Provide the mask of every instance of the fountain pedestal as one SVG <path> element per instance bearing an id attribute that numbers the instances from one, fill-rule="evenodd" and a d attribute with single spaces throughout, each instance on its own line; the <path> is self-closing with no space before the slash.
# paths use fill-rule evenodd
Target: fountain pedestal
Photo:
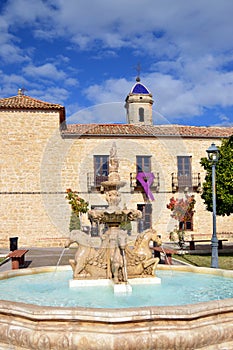
<path id="1" fill-rule="evenodd" d="M 72 288 L 92 287 L 101 286 L 112 286 L 114 291 L 114 294 L 119 294 L 132 293 L 134 284 L 135 285 L 139 285 L 141 284 L 146 285 L 150 285 L 161 284 L 161 279 L 157 277 L 152 277 L 154 278 L 136 278 L 128 279 L 128 282 L 124 283 L 115 284 L 111 279 L 95 279 L 97 280 L 91 279 L 82 279 L 84 280 L 78 279 L 73 279 L 69 280 L 69 287 Z"/>

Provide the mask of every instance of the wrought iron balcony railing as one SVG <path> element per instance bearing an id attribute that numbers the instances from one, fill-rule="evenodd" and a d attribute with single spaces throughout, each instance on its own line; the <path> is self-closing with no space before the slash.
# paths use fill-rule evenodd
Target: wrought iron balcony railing
<path id="1" fill-rule="evenodd" d="M 180 175 L 176 173 L 173 173 L 171 174 L 172 178 L 172 192 L 183 191 L 193 191 L 200 192 L 201 190 L 201 180 L 200 173 L 195 173 L 184 175 Z"/>
<path id="2" fill-rule="evenodd" d="M 135 171 L 134 173 L 130 173 L 130 186 L 132 191 L 140 191 L 142 190 L 142 186 L 140 182 L 137 179 L 137 174 Z M 150 187 L 152 190 L 158 192 L 160 187 L 160 182 L 159 173 L 157 172 L 150 172 L 154 174 L 154 179 L 151 186 Z M 146 172 L 145 175 L 144 179 L 146 182 Z"/>
<path id="3" fill-rule="evenodd" d="M 172 192 L 185 191 L 195 191 L 199 193 L 201 190 L 201 180 L 200 173 L 193 173 L 189 175 L 179 175 L 176 173 L 171 174 L 172 180 Z M 88 192 L 97 191 L 102 191 L 104 190 L 100 183 L 108 180 L 108 175 L 97 175 L 90 171 L 87 175 L 87 186 Z M 141 183 L 137 179 L 137 173 L 130 173 L 130 187 L 132 192 L 137 191 L 141 191 L 142 187 Z M 158 172 L 153 172 L 154 178 L 152 185 L 150 187 L 152 191 L 159 192 L 160 186 L 160 178 Z M 144 180 L 146 181 L 146 176 Z"/>
<path id="4" fill-rule="evenodd" d="M 87 186 L 88 192 L 97 191 L 103 191 L 103 189 L 101 185 L 101 183 L 108 180 L 108 176 L 106 175 L 97 175 L 93 172 L 89 172 L 88 174 L 87 172 Z"/>

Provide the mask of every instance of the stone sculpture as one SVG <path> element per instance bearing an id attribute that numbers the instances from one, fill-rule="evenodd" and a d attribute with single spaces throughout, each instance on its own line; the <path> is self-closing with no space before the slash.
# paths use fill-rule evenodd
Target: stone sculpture
<path id="1" fill-rule="evenodd" d="M 125 282 L 126 277 L 124 271 L 123 253 L 125 253 L 127 264 L 126 269 L 128 278 L 149 277 L 155 277 L 155 270 L 160 259 L 152 257 L 150 246 L 149 248 L 150 241 L 154 241 L 159 245 L 161 242 L 157 235 L 156 230 L 149 229 L 138 235 L 133 247 L 128 243 L 125 242 L 125 232 L 118 232 L 117 241 L 111 242 L 107 242 L 104 240 L 101 247 L 98 249 L 78 243 L 79 245 L 74 259 L 70 261 L 73 271 L 73 279 L 82 279 L 87 278 L 91 279 L 108 278 L 113 278 L 114 282 L 117 283 Z M 108 274 L 108 260 L 110 264 L 110 277 Z M 72 237 L 70 244 L 74 242 L 74 237 Z"/>
<path id="2" fill-rule="evenodd" d="M 80 279 L 86 278 L 93 279 L 98 279 L 102 278 L 113 279 L 114 283 L 127 283 L 127 278 L 142 277 L 146 276 L 155 277 L 155 269 L 159 261 L 159 258 L 153 258 L 149 244 L 151 240 L 158 241 L 157 235 L 155 231 L 151 229 L 144 232 L 138 236 L 132 250 L 127 243 L 127 233 L 120 228 L 121 223 L 140 219 L 142 214 L 139 210 L 127 209 L 125 206 L 122 210 L 119 205 L 121 199 L 119 189 L 125 185 L 125 182 L 121 181 L 118 170 L 119 166 L 119 160 L 117 154 L 116 144 L 114 142 L 110 151 L 109 164 L 109 171 L 108 180 L 101 183 L 105 191 L 106 199 L 108 203 L 108 208 L 104 210 L 90 210 L 87 215 L 92 223 L 101 224 L 106 224 L 108 227 L 107 231 L 102 235 L 100 248 L 96 249 L 87 244 L 83 244 L 78 241 L 79 245 L 74 259 L 70 261 L 73 271 L 73 279 Z"/>

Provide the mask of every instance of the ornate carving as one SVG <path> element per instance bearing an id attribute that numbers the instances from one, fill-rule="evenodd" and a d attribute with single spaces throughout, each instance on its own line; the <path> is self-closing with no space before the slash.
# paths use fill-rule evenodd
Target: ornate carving
<path id="1" fill-rule="evenodd" d="M 45 334 L 41 334 L 38 340 L 38 350 L 50 350 L 51 348 L 50 340 L 48 336 Z"/>
<path id="2" fill-rule="evenodd" d="M 125 252 L 127 264 L 127 273 L 129 278 L 149 276 L 154 276 L 156 267 L 159 261 L 159 258 L 152 258 L 152 254 L 149 246 L 150 240 L 155 241 L 159 244 L 161 243 L 157 236 L 156 231 L 150 229 L 145 231 L 138 236 L 132 250 L 126 243 L 126 233 L 118 228 L 110 228 L 111 233 L 109 235 L 105 234 L 105 239 L 102 244 L 101 248 L 97 250 L 91 247 L 84 246 L 80 244 L 77 250 L 74 260 L 70 260 L 70 263 L 73 269 L 73 276 L 75 279 L 90 278 L 94 279 L 103 278 L 109 278 L 107 273 L 108 265 L 109 263 L 111 267 L 111 277 L 114 277 L 115 282 L 124 282 L 124 271 L 123 273 L 124 262 L 122 256 L 123 249 Z"/>
<path id="3" fill-rule="evenodd" d="M 68 349 L 67 350 L 72 348 L 72 343 L 71 334 L 69 335 L 64 334 L 60 336 L 57 341 L 57 350 L 64 350 Z"/>
<path id="4" fill-rule="evenodd" d="M 223 349 L 232 349 L 233 344 L 232 319 L 232 301 L 218 301 L 219 307 L 216 307 L 216 301 L 204 304 L 178 307 L 170 307 L 170 311 L 167 315 L 165 308 L 161 307 L 159 313 L 155 312 L 155 308 L 150 308 L 147 319 L 144 312 L 133 312 L 133 316 L 129 318 L 129 312 L 121 314 L 118 309 L 118 322 L 112 321 L 112 316 L 116 317 L 116 313 L 105 311 L 103 325 L 95 316 L 92 320 L 93 312 L 88 311 L 84 321 L 79 322 L 78 312 L 74 309 L 73 319 L 61 313 L 61 319 L 51 319 L 48 323 L 48 318 L 40 319 L 44 313 L 43 306 L 37 320 L 35 313 L 32 321 L 28 317 L 33 310 L 31 306 L 23 305 L 17 310 L 18 303 L 8 304 L 9 315 L 6 315 L 6 306 L 1 314 L 0 341 L 0 349 L 12 349 L 45 350 L 50 349 L 57 350 L 80 349 L 84 350 L 107 349 L 136 349 L 143 350 L 152 349 L 156 350 L 179 349 L 213 349 L 217 347 Z M 17 307 L 14 315 L 14 305 Z M 50 315 L 48 309 L 46 315 Z"/>

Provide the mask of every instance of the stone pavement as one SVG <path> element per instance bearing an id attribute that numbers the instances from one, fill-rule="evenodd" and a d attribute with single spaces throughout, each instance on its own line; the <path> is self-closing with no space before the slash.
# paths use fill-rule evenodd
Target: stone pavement
<path id="1" fill-rule="evenodd" d="M 73 259 L 77 247 L 74 248 L 65 249 L 63 248 L 26 248 L 29 250 L 25 256 L 25 267 L 31 267 L 52 266 L 56 266 L 57 264 L 62 265 L 69 265 L 69 259 Z M 0 273 L 11 269 L 11 261 L 10 259 L 4 263 L 0 267 Z M 0 249 L 0 254 L 1 256 L 5 255 L 6 256 L 10 251 L 5 249 Z M 23 249 L 21 246 L 19 249 Z"/>

